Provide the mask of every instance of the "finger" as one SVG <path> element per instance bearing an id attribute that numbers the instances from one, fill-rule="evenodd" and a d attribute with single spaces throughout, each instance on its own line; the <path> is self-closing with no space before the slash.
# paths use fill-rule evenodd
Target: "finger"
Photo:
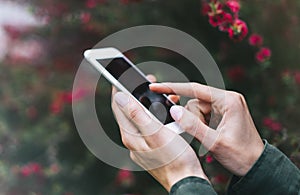
<path id="1" fill-rule="evenodd" d="M 207 124 L 205 119 L 205 115 L 201 109 L 200 105 L 198 103 L 198 99 L 191 99 L 193 100 L 189 100 L 185 106 L 185 109 L 189 110 L 192 113 L 196 116 L 200 118 L 199 119 L 204 123 Z"/>
<path id="2" fill-rule="evenodd" d="M 211 104 L 200 100 L 198 99 L 190 99 L 185 106 L 186 109 L 195 115 L 198 116 L 203 123 L 207 124 L 209 121 L 210 116 L 211 112 Z"/>
<path id="3" fill-rule="evenodd" d="M 116 104 L 116 102 L 112 100 L 112 107 L 113 113 L 117 122 L 118 122 L 119 127 L 121 136 L 121 139 L 125 147 L 126 147 L 130 150 L 135 151 L 144 151 L 148 149 L 149 148 L 145 141 L 138 130 L 128 119 Z M 117 92 L 117 90 L 114 86 L 112 89 L 112 98 Z"/>
<path id="4" fill-rule="evenodd" d="M 170 95 L 167 97 L 175 103 L 178 103 L 180 100 L 180 96 L 176 95 Z"/>
<path id="5" fill-rule="evenodd" d="M 152 83 L 158 82 L 157 81 L 157 80 L 155 76 L 151 74 L 147 75 L 146 78 Z"/>
<path id="6" fill-rule="evenodd" d="M 173 139 L 177 134 L 166 128 L 164 126 L 160 121 L 141 105 L 136 100 L 121 92 L 119 92 L 115 95 L 114 99 L 117 103 L 120 109 L 127 118 L 139 131 L 143 137 L 145 141 L 150 148 L 158 148 L 163 146 L 169 141 Z"/>
<path id="7" fill-rule="evenodd" d="M 161 93 L 172 94 L 181 95 L 194 98 L 197 98 L 207 102 L 212 103 L 218 100 L 220 100 L 220 98 L 224 98 L 225 92 L 225 91 L 215 88 L 204 85 L 197 83 L 154 83 L 149 85 L 150 89 L 155 92 Z"/>
<path id="8" fill-rule="evenodd" d="M 218 137 L 219 132 L 211 128 L 202 122 L 199 118 L 189 111 L 180 106 L 173 106 L 170 111 L 172 116 L 177 123 L 178 123 L 180 127 L 193 136 L 203 144 L 205 148 L 210 149 L 214 144 Z"/>
<path id="9" fill-rule="evenodd" d="M 151 135 L 160 130 L 163 126 L 150 112 L 135 100 L 129 96 L 124 93 L 120 92 L 118 92 L 114 97 L 114 99 L 118 105 L 120 109 L 129 120 L 135 125 L 142 135 L 147 136 L 147 135 Z"/>
<path id="10" fill-rule="evenodd" d="M 117 92 L 117 88 L 113 86 L 112 87 L 112 93 L 111 97 L 113 97 Z"/>
<path id="11" fill-rule="evenodd" d="M 185 108 L 195 114 L 199 114 L 197 113 L 200 112 L 205 115 L 209 114 L 210 113 L 212 108 L 211 109 L 211 104 L 200 100 L 198 99 L 192 99 L 188 101 L 185 107 L 187 107 Z"/>

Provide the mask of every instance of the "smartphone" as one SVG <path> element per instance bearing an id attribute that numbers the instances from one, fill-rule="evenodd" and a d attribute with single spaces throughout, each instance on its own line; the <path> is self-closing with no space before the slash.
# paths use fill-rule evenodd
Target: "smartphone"
<path id="1" fill-rule="evenodd" d="M 118 50 L 115 48 L 101 48 L 97 49 L 92 49 L 84 51 L 84 56 L 87 61 L 98 71 L 111 83 L 119 90 L 123 92 L 128 94 L 136 99 L 142 105 L 148 110 L 161 122 L 175 132 L 179 134 L 183 132 L 183 131 L 179 126 L 173 119 L 170 114 L 170 109 L 175 103 L 170 100 L 165 94 L 159 94 L 154 92 L 149 89 L 149 84 L 151 83 L 146 77 L 144 73 L 139 69 L 126 57 Z"/>

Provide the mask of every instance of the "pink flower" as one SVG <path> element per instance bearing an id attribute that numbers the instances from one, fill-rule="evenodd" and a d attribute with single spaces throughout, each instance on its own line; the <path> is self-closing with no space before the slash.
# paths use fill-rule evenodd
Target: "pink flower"
<path id="1" fill-rule="evenodd" d="M 239 19 L 236 19 L 228 30 L 229 36 L 232 39 L 236 41 L 240 41 L 244 39 L 247 36 L 248 32 L 248 28 L 245 22 Z"/>
<path id="2" fill-rule="evenodd" d="M 234 13 L 238 13 L 240 9 L 240 3 L 234 0 L 230 0 L 226 2 L 226 6 Z"/>
<path id="3" fill-rule="evenodd" d="M 85 5 L 86 7 L 91 9 L 92 8 L 96 7 L 97 5 L 97 0 L 86 0 Z"/>
<path id="4" fill-rule="evenodd" d="M 33 173 L 37 174 L 41 173 L 42 169 L 40 164 L 36 163 L 30 163 L 29 165 Z"/>
<path id="5" fill-rule="evenodd" d="M 269 48 L 265 47 L 261 48 L 256 54 L 256 60 L 260 63 L 262 63 L 269 59 L 271 56 L 271 50 Z"/>
<path id="6" fill-rule="evenodd" d="M 62 101 L 58 100 L 56 100 L 52 102 L 50 106 L 50 110 L 52 114 L 57 114 L 61 113 L 62 109 L 63 109 L 63 105 Z"/>
<path id="7" fill-rule="evenodd" d="M 222 19 L 220 15 L 217 15 L 213 16 L 209 16 L 209 23 L 214 27 L 216 27 L 222 23 Z"/>
<path id="8" fill-rule="evenodd" d="M 23 166 L 22 168 L 21 166 L 20 173 L 21 175 L 25 177 L 27 177 L 31 175 L 32 173 L 31 169 L 27 166 Z"/>
<path id="9" fill-rule="evenodd" d="M 281 123 L 274 121 L 273 122 L 270 126 L 270 129 L 275 132 L 280 132 L 282 129 L 283 128 Z"/>
<path id="10" fill-rule="evenodd" d="M 40 164 L 36 163 L 29 163 L 29 164 L 22 166 L 20 170 L 20 174 L 25 177 L 27 177 L 33 174 L 38 174 L 36 175 L 42 174 L 42 166 L 41 168 Z"/>
<path id="11" fill-rule="evenodd" d="M 263 44 L 263 40 L 262 36 L 261 36 L 258 34 L 252 34 L 249 38 L 249 40 L 248 41 L 251 46 L 261 46 Z"/>
<path id="12" fill-rule="evenodd" d="M 63 101 L 63 102 L 71 104 L 74 101 L 78 101 L 84 98 L 88 93 L 86 90 L 82 89 L 75 89 L 77 90 L 64 92 L 60 95 L 63 97 L 61 97 Z"/>
<path id="13" fill-rule="evenodd" d="M 223 184 L 227 182 L 228 181 L 228 177 L 222 174 L 220 174 L 215 176 L 211 179 L 213 183 L 218 184 Z"/>
<path id="14" fill-rule="evenodd" d="M 300 85 L 300 71 L 296 71 L 294 74 L 294 77 L 296 84 Z"/>
<path id="15" fill-rule="evenodd" d="M 219 30 L 225 32 L 227 32 L 229 28 L 233 21 L 233 18 L 231 14 L 225 12 L 224 11 L 222 15 L 221 24 L 219 26 Z"/>
<path id="16" fill-rule="evenodd" d="M 270 129 L 271 131 L 276 132 L 280 132 L 283 128 L 282 124 L 277 121 L 276 122 L 273 118 L 267 117 L 263 119 L 263 125 Z"/>
<path id="17" fill-rule="evenodd" d="M 86 12 L 82 13 L 81 12 L 80 19 L 83 24 L 89 23 L 87 22 L 90 22 L 91 18 L 91 14 Z"/>
<path id="18" fill-rule="evenodd" d="M 121 169 L 117 174 L 116 179 L 116 183 L 119 185 L 126 186 L 130 186 L 134 183 L 135 177 L 134 179 L 134 174 L 130 171 L 129 170 Z"/>
<path id="19" fill-rule="evenodd" d="M 240 81 L 244 78 L 245 74 L 245 72 L 243 68 L 244 67 L 239 66 L 235 66 L 235 67 L 230 68 L 227 73 L 228 77 L 233 81 Z"/>
<path id="20" fill-rule="evenodd" d="M 211 8 L 209 12 L 208 13 L 209 16 L 213 16 L 223 13 L 223 5 L 218 1 L 214 1 L 210 3 L 209 4 Z"/>
<path id="21" fill-rule="evenodd" d="M 268 127 L 273 123 L 273 119 L 268 117 L 265 117 L 263 120 L 263 125 Z"/>
<path id="22" fill-rule="evenodd" d="M 211 11 L 211 6 L 207 3 L 206 2 L 202 4 L 202 8 L 201 11 L 202 15 L 207 15 L 209 11 L 210 13 Z"/>
<path id="23" fill-rule="evenodd" d="M 208 164 L 213 162 L 214 160 L 215 159 L 211 156 L 213 155 L 207 154 L 205 160 L 207 164 L 208 162 Z"/>
<path id="24" fill-rule="evenodd" d="M 25 27 L 22 27 L 10 25 L 4 25 L 3 28 L 11 39 L 18 39 L 22 34 L 27 32 L 29 29 Z"/>

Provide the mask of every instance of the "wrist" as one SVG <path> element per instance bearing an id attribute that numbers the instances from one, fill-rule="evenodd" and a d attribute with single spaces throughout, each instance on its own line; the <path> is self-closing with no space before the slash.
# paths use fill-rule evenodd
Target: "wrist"
<path id="1" fill-rule="evenodd" d="M 260 141 L 253 145 L 257 146 L 251 150 L 253 152 L 249 153 L 247 154 L 249 154 L 246 159 L 244 168 L 240 175 L 237 176 L 245 176 L 254 165 L 259 158 L 263 152 L 265 147 L 263 142 L 261 139 Z"/>

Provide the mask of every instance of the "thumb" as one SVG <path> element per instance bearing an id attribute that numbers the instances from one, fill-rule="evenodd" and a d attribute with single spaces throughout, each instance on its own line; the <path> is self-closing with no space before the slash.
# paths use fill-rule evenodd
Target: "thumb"
<path id="1" fill-rule="evenodd" d="M 184 107 L 175 105 L 176 106 L 171 107 L 170 111 L 171 115 L 173 118 L 181 128 L 191 135 L 195 137 L 199 142 L 201 142 L 206 149 L 209 150 L 212 148 L 218 137 L 219 133 L 219 131 L 217 131 L 211 128 L 201 121 L 201 119 L 186 109 Z"/>

